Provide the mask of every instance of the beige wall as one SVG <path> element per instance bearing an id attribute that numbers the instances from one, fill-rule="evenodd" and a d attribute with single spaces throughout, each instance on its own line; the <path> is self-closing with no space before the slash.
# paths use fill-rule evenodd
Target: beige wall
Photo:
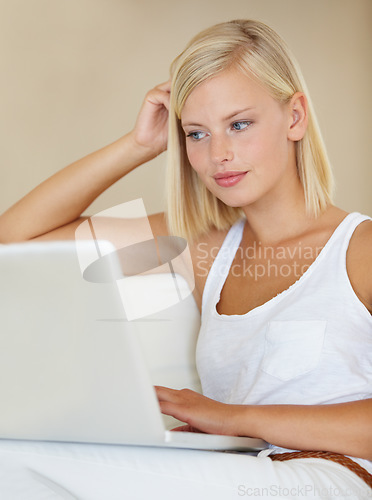
<path id="1" fill-rule="evenodd" d="M 214 23 L 235 18 L 257 18 L 270 24 L 288 41 L 300 62 L 313 98 L 335 173 L 337 185 L 336 203 L 349 211 L 357 210 L 372 215 L 371 123 L 372 109 L 371 91 L 372 87 L 372 0 L 367 0 L 130 0 L 0 0 L 1 94 L 0 123 L 1 132 L 0 213 L 43 179 L 72 161 L 110 142 L 131 128 L 146 90 L 167 78 L 169 63 L 197 31 Z M 88 211 L 92 213 L 131 199 L 143 197 L 149 214 L 163 208 L 164 154 L 156 160 L 132 173 L 101 196 Z"/>

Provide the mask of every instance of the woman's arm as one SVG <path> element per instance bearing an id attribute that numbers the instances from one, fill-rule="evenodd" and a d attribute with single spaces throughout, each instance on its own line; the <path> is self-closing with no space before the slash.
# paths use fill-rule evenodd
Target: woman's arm
<path id="1" fill-rule="evenodd" d="M 355 292 L 359 299 L 372 315 L 372 221 L 365 221 L 357 227 L 350 241 L 347 253 L 347 270 L 350 281 Z"/>
<path id="2" fill-rule="evenodd" d="M 329 451 L 372 460 L 372 399 L 337 404 L 323 405 L 233 405 L 220 403 L 187 389 L 179 391 L 162 387 L 156 387 L 157 393 L 162 412 L 172 416 L 203 432 L 218 434 L 246 436 L 263 439 L 275 445 L 291 449 L 300 450 Z"/>
<path id="3" fill-rule="evenodd" d="M 0 216 L 0 243 L 6 243 L 34 238 L 66 225 L 76 220 L 99 195 L 118 180 L 138 166 L 152 159 L 166 149 L 167 141 L 167 130 L 170 84 L 167 82 L 156 87 L 147 94 L 133 130 L 123 137 L 111 144 L 75 162 L 57 173 L 45 181 Z"/>

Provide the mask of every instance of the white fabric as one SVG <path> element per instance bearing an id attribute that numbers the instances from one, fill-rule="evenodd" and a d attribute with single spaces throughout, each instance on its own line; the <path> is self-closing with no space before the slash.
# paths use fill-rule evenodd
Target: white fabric
<path id="1" fill-rule="evenodd" d="M 30 442 L 0 441 L 0 500 L 149 500 L 223 500 L 243 498 L 262 498 L 297 499 L 301 498 L 358 500 L 371 498 L 372 492 L 359 477 L 338 464 L 318 459 L 306 459 L 287 462 L 273 462 L 267 457 L 259 458 L 246 455 L 201 451 L 117 446 Z"/>
<path id="2" fill-rule="evenodd" d="M 337 228 L 314 262 L 294 285 L 264 304 L 242 315 L 224 315 L 217 312 L 216 305 L 243 234 L 244 220 L 240 221 L 231 228 L 211 268 L 204 290 L 202 310 L 202 323 L 197 345 L 197 366 L 204 395 L 225 403 L 246 404 L 329 404 L 363 399 L 372 397 L 372 317 L 356 295 L 349 281 L 346 266 L 346 254 L 350 239 L 356 227 L 363 221 L 370 218 L 353 212 L 347 216 Z M 359 463 L 372 472 L 372 463 L 357 459 Z"/>

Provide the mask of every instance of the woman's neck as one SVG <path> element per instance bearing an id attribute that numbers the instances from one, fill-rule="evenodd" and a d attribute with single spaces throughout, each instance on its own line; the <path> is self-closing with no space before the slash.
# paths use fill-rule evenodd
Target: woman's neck
<path id="1" fill-rule="evenodd" d="M 259 206 L 255 205 L 251 205 L 243 208 L 248 224 L 250 235 L 254 240 L 263 244 L 277 244 L 281 242 L 295 238 L 311 229 L 317 219 L 307 213 L 304 195 L 302 191 L 298 196 L 285 199 L 279 204 L 267 204 Z"/>

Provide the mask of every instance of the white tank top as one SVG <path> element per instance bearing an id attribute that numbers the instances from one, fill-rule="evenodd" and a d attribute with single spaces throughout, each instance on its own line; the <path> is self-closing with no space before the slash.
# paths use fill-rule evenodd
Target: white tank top
<path id="1" fill-rule="evenodd" d="M 240 220 L 231 227 L 211 268 L 204 289 L 202 304 L 202 321 L 197 347 L 196 360 L 203 391 L 206 396 L 225 403 L 238 404 L 330 404 L 372 398 L 372 316 L 356 295 L 348 278 L 346 266 L 346 254 L 350 239 L 356 227 L 362 222 L 371 218 L 352 212 L 338 226 L 313 263 L 293 285 L 267 302 L 242 315 L 231 315 L 219 314 L 216 308 L 221 291 L 242 238 L 245 220 Z M 361 463 L 372 473 L 372 463 L 360 459 Z"/>

